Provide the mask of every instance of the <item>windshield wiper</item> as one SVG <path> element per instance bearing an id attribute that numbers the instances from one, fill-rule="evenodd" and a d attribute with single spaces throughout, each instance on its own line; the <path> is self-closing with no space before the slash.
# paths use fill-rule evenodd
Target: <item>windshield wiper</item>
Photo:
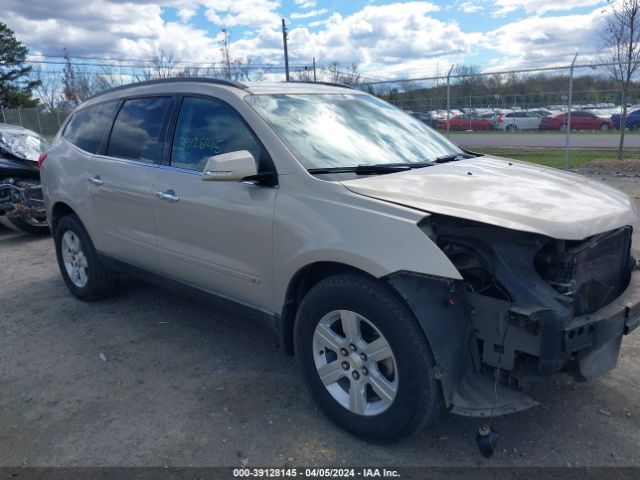
<path id="1" fill-rule="evenodd" d="M 410 170 L 416 168 L 421 168 L 435 165 L 433 162 L 417 162 L 415 163 L 394 163 L 384 164 L 362 165 L 343 167 L 329 167 L 308 169 L 308 172 L 312 174 L 348 173 L 354 173 L 358 175 L 367 175 L 386 174 Z"/>
<path id="2" fill-rule="evenodd" d="M 446 163 L 448 162 L 471 158 L 475 158 L 475 155 L 464 153 L 458 153 L 456 154 L 451 154 L 438 157 L 433 161 L 436 163 Z"/>

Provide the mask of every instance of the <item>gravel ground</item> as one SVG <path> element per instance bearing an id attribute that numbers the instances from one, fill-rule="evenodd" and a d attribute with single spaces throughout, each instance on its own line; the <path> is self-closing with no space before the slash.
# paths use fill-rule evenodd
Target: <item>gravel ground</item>
<path id="1" fill-rule="evenodd" d="M 480 421 L 445 413 L 434 426 L 400 445 L 370 445 L 336 428 L 315 408 L 291 359 L 278 350 L 275 339 L 263 326 L 214 310 L 208 305 L 132 280 L 124 281 L 117 296 L 94 303 L 82 303 L 69 294 L 58 272 L 51 238 L 22 235 L 2 229 L 0 233 L 0 262 L 3 274 L 0 280 L 0 466 L 282 466 L 287 465 L 424 466 L 528 465 L 533 466 L 640 466 L 640 330 L 625 338 L 617 370 L 589 383 L 575 383 L 562 375 L 536 387 L 532 394 L 543 406 L 495 420 L 501 438 L 499 455 L 487 460 L 481 457 L 473 441 Z M 623 189 L 640 198 L 640 179 L 599 176 L 600 180 Z"/>

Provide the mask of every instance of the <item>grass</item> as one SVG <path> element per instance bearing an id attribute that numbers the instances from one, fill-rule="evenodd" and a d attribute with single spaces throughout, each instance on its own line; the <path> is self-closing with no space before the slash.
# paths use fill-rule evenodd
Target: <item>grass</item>
<path id="1" fill-rule="evenodd" d="M 515 159 L 552 167 L 561 168 L 564 164 L 564 148 L 525 148 L 503 147 L 478 147 L 471 150 L 481 153 Z M 617 159 L 617 150 L 585 149 L 571 149 L 569 153 L 570 167 L 574 168 L 582 166 L 595 159 Z M 625 154 L 625 159 L 630 160 L 636 160 L 640 161 L 640 150 L 627 150 Z"/>

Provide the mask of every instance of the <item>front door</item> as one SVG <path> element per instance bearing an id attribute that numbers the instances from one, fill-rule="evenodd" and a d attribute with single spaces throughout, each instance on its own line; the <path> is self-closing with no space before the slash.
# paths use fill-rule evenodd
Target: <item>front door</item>
<path id="1" fill-rule="evenodd" d="M 271 310 L 273 305 L 272 274 L 272 236 L 274 205 L 277 189 L 270 187 L 250 185 L 239 182 L 203 181 L 201 175 L 207 159 L 211 156 L 241 150 L 249 150 L 257 160 L 259 171 L 264 172 L 273 168 L 266 152 L 253 133 L 235 110 L 224 102 L 210 97 L 184 97 L 177 117 L 170 154 L 170 165 L 158 168 L 153 187 L 156 196 L 153 209 L 156 227 L 159 264 L 163 272 L 170 277 L 211 292 L 235 299 L 256 307 Z"/>

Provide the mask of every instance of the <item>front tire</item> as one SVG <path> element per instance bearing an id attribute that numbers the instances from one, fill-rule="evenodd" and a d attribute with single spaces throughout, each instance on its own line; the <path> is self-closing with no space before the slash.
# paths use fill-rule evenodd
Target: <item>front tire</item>
<path id="1" fill-rule="evenodd" d="M 321 281 L 311 289 L 303 299 L 297 312 L 294 335 L 296 357 L 310 392 L 321 409 L 331 420 L 351 433 L 373 441 L 397 441 L 407 437 L 433 421 L 442 409 L 442 396 L 440 386 L 434 375 L 434 361 L 425 337 L 410 309 L 398 294 L 388 285 L 363 275 L 340 274 Z"/>
<path id="2" fill-rule="evenodd" d="M 99 259 L 94 246 L 87 232 L 79 218 L 74 214 L 69 214 L 60 219 L 57 223 L 54 234 L 54 240 L 59 267 L 63 278 L 67 286 L 73 295 L 82 300 L 93 300 L 107 296 L 114 290 L 118 277 L 103 267 Z"/>

